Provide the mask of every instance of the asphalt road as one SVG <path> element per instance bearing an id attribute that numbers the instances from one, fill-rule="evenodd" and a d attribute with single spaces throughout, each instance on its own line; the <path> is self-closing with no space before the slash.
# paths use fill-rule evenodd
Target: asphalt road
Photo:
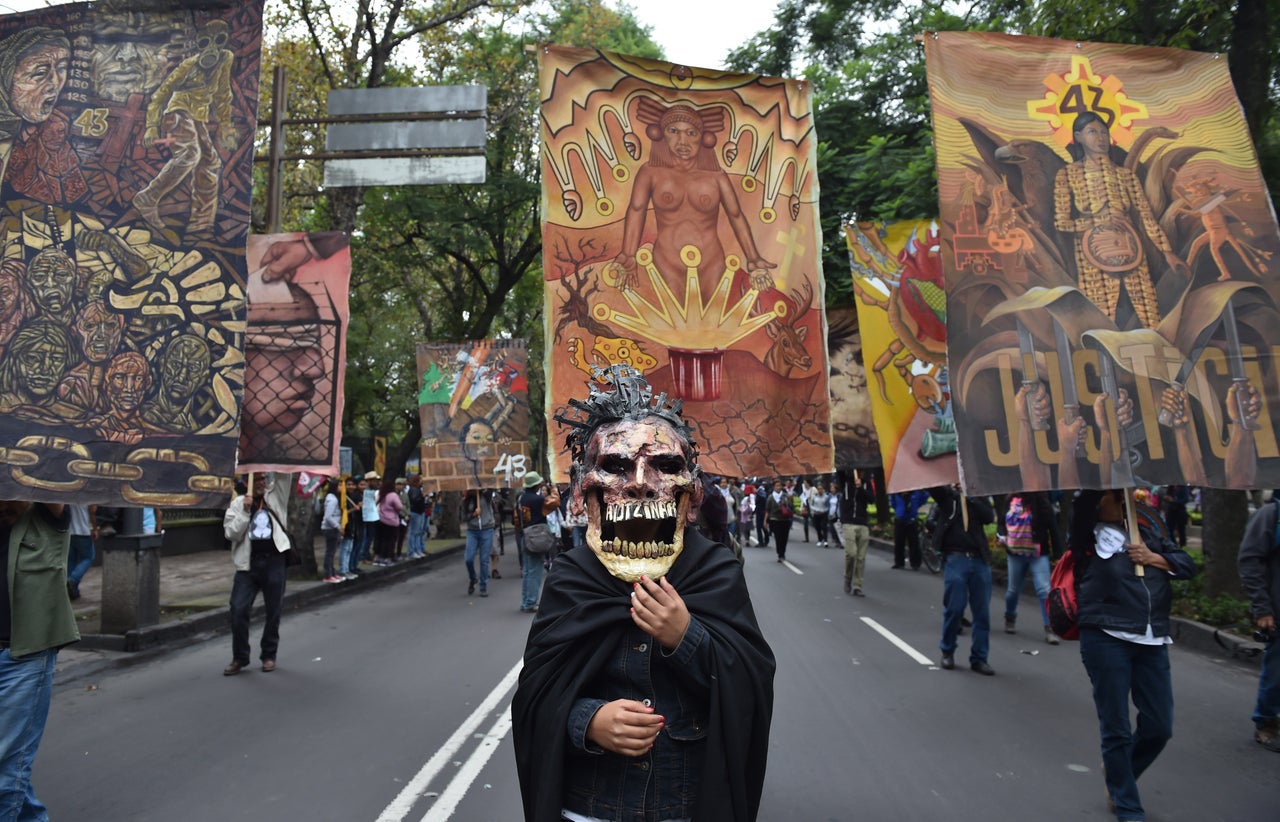
<path id="1" fill-rule="evenodd" d="M 493 581 L 487 600 L 468 596 L 460 557 L 403 583 L 285 617 L 277 672 L 220 676 L 231 655 L 227 636 L 59 684 L 33 780 L 56 822 L 194 822 L 253 819 L 359 822 L 519 820 L 521 815 L 507 711 L 530 617 L 518 612 L 518 578 Z M 843 554 L 793 540 L 787 565 L 776 564 L 771 550 L 747 548 L 747 572 L 758 616 L 778 659 L 775 712 L 761 820 L 1108 820 L 1100 774 L 1096 721 L 1077 645 L 1046 646 L 1033 619 L 1035 600 L 1025 600 L 1020 634 L 992 634 L 994 678 L 937 669 L 941 577 L 889 569 L 887 554 L 871 551 L 863 600 L 842 594 Z M 1252 743 L 1249 716 L 1256 688 L 1256 671 L 1174 648 L 1175 738 L 1140 786 L 1153 822 L 1280 819 L 1280 758 Z M 995 593 L 992 611 L 1002 612 L 1002 592 Z M 968 656 L 964 637 L 956 661 Z"/>

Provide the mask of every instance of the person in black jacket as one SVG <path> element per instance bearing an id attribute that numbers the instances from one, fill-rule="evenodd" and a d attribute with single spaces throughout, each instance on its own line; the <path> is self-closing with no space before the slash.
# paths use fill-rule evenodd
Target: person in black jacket
<path id="1" fill-rule="evenodd" d="M 1255 741 L 1272 751 L 1280 752 L 1280 637 L 1276 629 L 1276 613 L 1280 605 L 1280 526 L 1276 521 L 1280 501 L 1280 489 L 1275 489 L 1271 503 L 1260 507 L 1249 519 L 1238 555 L 1238 570 L 1244 590 L 1250 598 L 1252 617 L 1259 637 L 1268 637 L 1262 663 L 1257 701 L 1252 716 L 1256 728 Z"/>
<path id="2" fill-rule="evenodd" d="M 1173 578 L 1188 578 L 1196 574 L 1195 562 L 1164 533 L 1144 526 L 1141 530 L 1142 544 L 1130 543 L 1126 535 L 1124 490 L 1092 491 L 1080 491 L 1074 504 L 1068 542 L 1075 564 L 1081 656 L 1093 686 L 1093 696 L 1100 726 L 1102 758 L 1109 802 L 1119 820 L 1142 820 L 1146 817 L 1135 782 L 1154 761 L 1172 735 L 1173 695 L 1168 651 Z M 1138 708 L 1136 731 L 1130 725 L 1129 698 Z"/>
<path id="3" fill-rule="evenodd" d="M 995 673 L 988 661 L 992 583 L 989 547 L 984 526 L 994 521 L 994 511 L 988 500 L 976 497 L 962 497 L 958 489 L 946 485 L 929 489 L 939 509 L 939 523 L 934 534 L 934 546 L 944 558 L 944 608 L 942 638 L 940 644 L 942 669 L 954 669 L 954 654 L 966 606 L 971 610 L 973 618 L 970 668 L 975 672 L 989 677 Z M 962 503 L 968 507 L 968 527 L 964 523 Z"/>

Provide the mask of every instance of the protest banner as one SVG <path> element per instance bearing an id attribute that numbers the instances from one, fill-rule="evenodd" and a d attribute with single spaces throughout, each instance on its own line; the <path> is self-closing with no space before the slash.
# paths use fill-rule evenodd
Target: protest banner
<path id="1" fill-rule="evenodd" d="M 878 434 L 888 492 L 894 493 L 956 482 L 958 478 L 955 431 L 946 356 L 946 303 L 936 223 L 928 221 L 905 221 L 889 223 L 866 222 L 846 226 L 864 357 L 868 362 L 867 394 Z"/>
<path id="2" fill-rule="evenodd" d="M 810 88 L 803 82 L 687 67 L 600 51 L 545 46 L 539 50 L 542 88 L 543 225 L 548 419 L 563 411 L 569 398 L 585 396 L 593 368 L 621 362 L 641 370 L 656 391 L 683 401 L 705 472 L 735 476 L 827 473 L 833 469 L 816 163 Z M 556 480 L 567 478 L 568 453 L 556 446 L 552 465 Z"/>
<path id="3" fill-rule="evenodd" d="M 248 331 L 245 341 L 245 383 L 238 455 L 238 471 L 314 472 L 330 476 L 338 475 L 345 371 L 345 347 L 349 317 L 348 294 L 351 266 L 348 236 L 343 232 L 251 235 L 248 246 Z"/>
<path id="4" fill-rule="evenodd" d="M 526 342 L 522 340 L 495 339 L 458 343 L 419 343 L 417 350 L 419 381 L 419 405 L 423 440 L 421 461 L 423 477 L 441 491 L 462 491 L 478 488 L 516 488 L 524 474 L 536 467 L 529 463 L 529 416 Z"/>
<path id="5" fill-rule="evenodd" d="M 210 6 L 102 3 L 75 3 L 0 18 L 0 319 L 0 496 L 11 499 L 138 506 L 221 506 L 231 494 L 243 378 L 245 248 L 249 225 L 260 62 L 262 4 L 246 2 Z"/>
<path id="6" fill-rule="evenodd" d="M 1085 487 L 1127 487 L 1181 483 L 1229 488 L 1271 487 L 1280 481 L 1280 458 L 1273 415 L 1280 397 L 1275 358 L 1280 336 L 1279 230 L 1224 58 L 1183 50 L 959 32 L 924 37 L 936 139 L 949 353 L 962 482 L 969 493 Z"/>

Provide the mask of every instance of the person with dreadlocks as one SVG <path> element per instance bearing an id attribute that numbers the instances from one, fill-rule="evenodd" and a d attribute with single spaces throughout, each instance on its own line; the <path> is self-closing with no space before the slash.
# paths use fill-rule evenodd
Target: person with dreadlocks
<path id="1" fill-rule="evenodd" d="M 681 402 L 656 395 L 638 370 L 617 365 L 597 371 L 587 401 L 569 400 L 574 410 L 554 418 L 571 429 L 566 441 L 572 456 L 572 509 L 588 513 L 586 544 L 560 555 L 549 574 L 528 639 L 513 708 L 513 737 L 526 821 L 535 822 L 618 820 L 744 821 L 757 818 L 764 777 L 773 699 L 774 656 L 757 623 L 742 571 L 732 552 L 702 536 L 693 526 L 703 493 L 691 427 L 681 416 Z"/>

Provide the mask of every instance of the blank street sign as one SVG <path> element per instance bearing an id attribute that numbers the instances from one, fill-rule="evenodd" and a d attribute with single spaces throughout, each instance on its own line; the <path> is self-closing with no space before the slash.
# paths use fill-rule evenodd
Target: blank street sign
<path id="1" fill-rule="evenodd" d="M 461 157 L 425 157 L 373 158 L 326 161 L 324 173 L 325 187 L 396 185 L 466 184 L 486 182 L 485 156 L 465 156 Z"/>

